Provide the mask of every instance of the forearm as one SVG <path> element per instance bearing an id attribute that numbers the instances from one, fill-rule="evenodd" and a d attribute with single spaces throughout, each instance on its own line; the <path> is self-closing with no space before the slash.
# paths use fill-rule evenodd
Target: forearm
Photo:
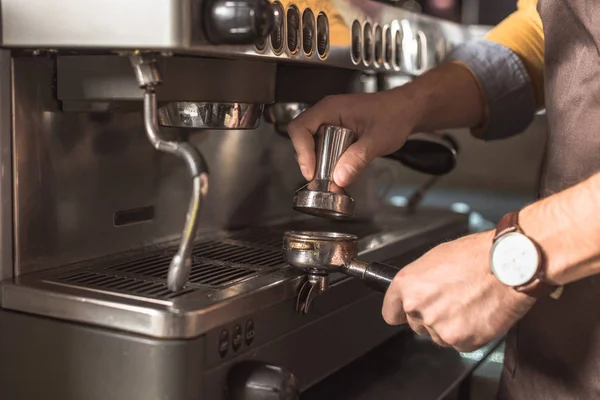
<path id="1" fill-rule="evenodd" d="M 392 90 L 390 96 L 401 96 L 410 98 L 413 109 L 409 115 L 414 119 L 411 124 L 414 132 L 433 131 L 432 130 L 470 127 L 479 125 L 484 120 L 484 100 L 476 79 L 468 69 L 458 64 L 448 62 L 426 73 L 406 85 Z"/>
<path id="2" fill-rule="evenodd" d="M 543 251 L 547 264 L 547 274 L 549 280 L 562 285 L 600 273 L 600 213 L 598 213 L 598 204 L 600 204 L 600 172 L 590 178 L 564 191 L 532 204 L 521 211 L 520 216 L 520 223 L 525 233 L 538 242 Z"/>

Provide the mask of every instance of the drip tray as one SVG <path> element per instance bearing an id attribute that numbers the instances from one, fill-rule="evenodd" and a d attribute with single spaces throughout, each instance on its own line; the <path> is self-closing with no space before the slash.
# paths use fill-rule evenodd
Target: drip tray
<path id="1" fill-rule="evenodd" d="M 105 292 L 114 295 L 134 296 L 138 298 L 168 301 L 201 290 L 219 290 L 286 266 L 281 251 L 283 232 L 290 229 L 301 230 L 334 230 L 340 232 L 357 234 L 360 238 L 381 232 L 381 228 L 373 223 L 349 223 L 314 220 L 303 220 L 295 222 L 228 233 L 220 240 L 201 241 L 194 248 L 192 254 L 193 263 L 189 282 L 183 290 L 173 293 L 167 288 L 166 281 L 169 265 L 177 248 L 134 256 L 128 255 L 99 262 L 95 262 L 93 266 L 74 266 L 70 271 L 47 277 L 44 282 L 50 284 L 67 286 L 85 290 Z"/>
<path id="2" fill-rule="evenodd" d="M 148 248 L 135 253 L 118 254 L 21 276 L 0 283 L 0 302 L 4 309 L 136 333 L 161 338 L 192 338 L 234 321 L 240 321 L 258 310 L 284 303 L 292 304 L 305 277 L 302 272 L 287 266 L 283 259 L 282 248 L 282 235 L 287 230 L 319 230 L 356 234 L 360 239 L 361 259 L 377 261 L 394 260 L 399 263 L 407 262 L 413 253 L 465 233 L 468 227 L 468 216 L 441 210 L 427 210 L 408 216 L 400 212 L 378 215 L 372 222 L 350 221 L 341 222 L 305 218 L 241 230 L 213 232 L 199 238 L 193 250 L 193 265 L 189 283 L 181 292 L 173 293 L 167 289 L 166 279 L 170 262 L 177 249 L 178 242 L 169 247 Z M 328 293 L 328 298 L 342 296 L 339 303 L 344 305 L 360 296 L 354 289 L 346 287 L 344 282 L 355 283 L 340 274 L 339 279 Z M 296 313 L 290 305 L 290 313 Z M 370 293 L 364 288 L 363 295 Z"/>

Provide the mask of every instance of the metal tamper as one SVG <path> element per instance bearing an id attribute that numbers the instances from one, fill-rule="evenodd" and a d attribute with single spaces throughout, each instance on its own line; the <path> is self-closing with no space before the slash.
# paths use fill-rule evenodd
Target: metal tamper
<path id="1" fill-rule="evenodd" d="M 334 219 L 349 219 L 353 217 L 355 201 L 344 189 L 337 186 L 333 180 L 333 172 L 342 154 L 359 138 L 353 131 L 342 127 L 327 125 L 322 125 L 315 135 L 316 149 L 316 173 L 312 181 L 298 190 L 293 198 L 293 208 L 297 211 L 320 217 Z M 455 168 L 458 146 L 452 137 L 447 134 L 423 133 L 410 136 L 402 148 L 383 157 L 397 161 L 412 170 L 433 176 L 417 192 L 411 199 L 408 209 L 412 211 L 420 202 L 424 194 L 440 177 L 449 173 Z"/>
<path id="2" fill-rule="evenodd" d="M 314 179 L 296 192 L 293 201 L 293 210 L 316 216 L 335 219 L 345 219 L 352 218 L 354 211 L 354 199 L 348 195 L 344 189 L 334 183 L 333 174 L 335 167 L 341 156 L 356 139 L 356 134 L 348 129 L 336 126 L 322 125 L 315 134 L 316 150 L 316 171 Z"/>

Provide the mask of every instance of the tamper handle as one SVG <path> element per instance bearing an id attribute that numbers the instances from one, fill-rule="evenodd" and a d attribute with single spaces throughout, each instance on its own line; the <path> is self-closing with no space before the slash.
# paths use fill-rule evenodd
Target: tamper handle
<path id="1" fill-rule="evenodd" d="M 315 180 L 319 180 L 332 181 L 335 167 L 337 163 L 343 154 L 356 139 L 356 134 L 352 131 L 343 127 L 327 125 L 322 125 L 315 134 L 316 146 L 316 165 Z"/>
<path id="2" fill-rule="evenodd" d="M 399 268 L 378 262 L 366 263 L 355 259 L 346 268 L 345 272 L 349 275 L 360 279 L 368 286 L 373 289 L 382 293 L 385 293 L 396 275 L 400 270 Z"/>

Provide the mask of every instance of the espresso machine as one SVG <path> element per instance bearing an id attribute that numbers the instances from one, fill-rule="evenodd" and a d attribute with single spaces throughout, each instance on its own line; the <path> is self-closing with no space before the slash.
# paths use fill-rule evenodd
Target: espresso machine
<path id="1" fill-rule="evenodd" d="M 339 232 L 355 239 L 355 252 L 361 261 L 405 265 L 437 244 L 468 232 L 467 216 L 445 210 L 394 207 L 383 203 L 385 193 L 393 183 L 393 172 L 410 164 L 386 158 L 376 160 L 346 192 L 354 205 L 349 219 L 329 218 L 300 211 L 292 202 L 304 185 L 285 127 L 295 116 L 327 95 L 378 91 L 432 69 L 455 45 L 482 35 L 482 31 L 416 14 L 388 2 L 349 0 L 86 0 L 1 0 L 0 52 L 0 389 L 2 398 L 13 400 L 59 399 L 88 400 L 168 399 L 172 400 L 277 398 L 292 399 L 403 329 L 386 325 L 381 316 L 382 295 L 341 271 L 331 271 L 325 281 L 287 263 L 281 247 L 286 230 Z"/>

